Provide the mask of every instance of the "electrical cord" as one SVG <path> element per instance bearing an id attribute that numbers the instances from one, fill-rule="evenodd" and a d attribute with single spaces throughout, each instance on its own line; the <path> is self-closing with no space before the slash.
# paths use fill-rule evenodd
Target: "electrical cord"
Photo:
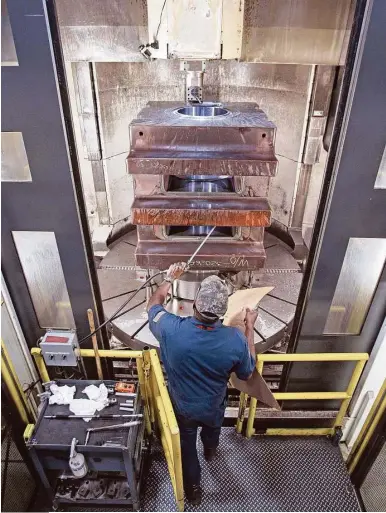
<path id="1" fill-rule="evenodd" d="M 122 315 L 127 312 L 122 312 L 126 305 L 135 297 L 137 293 L 145 287 L 151 280 L 160 275 L 166 271 L 161 271 L 151 276 L 139 287 L 133 292 L 130 296 L 116 311 L 111 317 L 106 320 L 101 324 L 92 332 L 84 337 L 78 342 L 79 346 L 85 342 L 86 340 L 90 338 L 111 321 L 116 319 Z"/>
<path id="2" fill-rule="evenodd" d="M 164 0 L 164 2 L 161 10 L 159 22 L 157 30 L 155 36 L 155 42 L 158 42 L 158 36 L 162 20 L 162 17 L 167 0 Z"/>
<path id="3" fill-rule="evenodd" d="M 29 397 L 32 392 L 34 387 L 38 385 L 41 381 L 41 378 L 38 378 L 36 381 L 27 386 L 23 391 L 26 395 L 27 399 Z"/>

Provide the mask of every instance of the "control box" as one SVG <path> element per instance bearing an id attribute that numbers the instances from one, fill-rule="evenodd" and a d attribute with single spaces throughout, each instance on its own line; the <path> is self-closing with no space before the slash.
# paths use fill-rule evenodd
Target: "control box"
<path id="1" fill-rule="evenodd" d="M 78 343 L 76 334 L 74 330 L 48 330 L 39 344 L 44 358 L 45 364 L 48 366 L 68 366 L 75 367 L 78 363 L 78 359 L 76 354 L 76 350 L 78 347 Z"/>

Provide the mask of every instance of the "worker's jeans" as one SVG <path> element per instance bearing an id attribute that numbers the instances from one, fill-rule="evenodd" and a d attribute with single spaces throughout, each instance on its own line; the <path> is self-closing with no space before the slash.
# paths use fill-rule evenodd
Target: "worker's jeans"
<path id="1" fill-rule="evenodd" d="M 183 476 L 185 489 L 189 488 L 193 485 L 200 485 L 201 471 L 197 453 L 197 433 L 198 427 L 202 427 L 200 436 L 205 449 L 213 449 L 218 446 L 221 427 L 211 427 L 194 420 L 188 419 L 180 415 L 177 415 L 177 419 L 179 427 L 182 457 Z"/>

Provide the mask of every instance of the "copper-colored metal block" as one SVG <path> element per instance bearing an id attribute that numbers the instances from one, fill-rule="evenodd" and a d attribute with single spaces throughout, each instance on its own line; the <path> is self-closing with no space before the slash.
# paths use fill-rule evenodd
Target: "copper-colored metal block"
<path id="1" fill-rule="evenodd" d="M 277 162 L 274 152 L 275 125 L 268 120 L 264 112 L 254 103 L 235 103 L 223 105 L 208 105 L 185 106 L 171 102 L 150 102 L 130 125 L 131 150 L 127 160 L 129 173 L 134 175 L 135 198 L 132 208 L 132 220 L 139 228 L 139 242 L 136 253 L 136 263 L 142 267 L 164 269 L 174 262 L 187 260 L 213 224 L 217 228 L 200 252 L 192 267 L 197 269 L 241 271 L 259 269 L 264 265 L 265 253 L 262 242 L 265 228 L 271 224 L 271 211 L 267 198 L 270 179 L 276 174 Z"/>
<path id="2" fill-rule="evenodd" d="M 271 221 L 271 210 L 267 199 L 234 196 L 234 198 L 220 198 L 216 195 L 208 196 L 173 197 L 155 196 L 136 198 L 132 206 L 133 224 L 193 226 L 202 225 L 264 227 L 269 226 Z"/>
<path id="3" fill-rule="evenodd" d="M 259 269 L 264 265 L 265 257 L 265 253 L 263 243 L 236 242 L 216 241 L 208 241 L 203 247 L 190 266 L 191 269 L 196 270 L 200 269 L 207 270 L 214 270 L 218 269 L 231 271 L 250 270 Z M 173 263 L 183 261 L 187 261 L 197 248 L 197 241 L 182 241 L 164 240 L 162 241 L 140 241 L 137 247 L 135 255 L 137 265 L 146 268 L 166 269 Z"/>
<path id="4" fill-rule="evenodd" d="M 277 160 L 274 153 L 275 125 L 267 119 L 266 114 L 254 103 L 231 103 L 223 105 L 226 114 L 212 117 L 180 115 L 181 104 L 170 102 L 150 102 L 139 114 L 138 119 L 132 121 L 130 126 L 131 150 L 127 160 L 129 174 L 160 174 L 189 175 L 196 174 L 205 175 L 254 176 L 258 175 L 275 176 L 277 167 Z"/>

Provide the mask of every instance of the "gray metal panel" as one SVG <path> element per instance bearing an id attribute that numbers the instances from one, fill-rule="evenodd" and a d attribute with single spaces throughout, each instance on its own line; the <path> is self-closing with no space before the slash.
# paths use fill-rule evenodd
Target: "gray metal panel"
<path id="1" fill-rule="evenodd" d="M 328 179 L 322 193 L 322 201 L 330 201 L 329 210 L 325 212 L 323 220 L 317 224 L 316 233 L 322 228 L 324 232 L 323 239 L 312 241 L 311 254 L 316 252 L 317 258 L 313 271 L 313 281 L 308 290 L 302 291 L 309 297 L 298 342 L 289 348 L 299 353 L 314 352 L 344 352 L 371 351 L 373 345 L 386 313 L 386 270 L 382 274 L 363 328 L 359 336 L 323 336 L 323 331 L 350 237 L 361 237 L 386 238 L 386 190 L 373 189 L 384 149 L 386 128 L 386 65 L 384 35 L 384 28 L 386 24 L 386 6 L 383 0 L 368 2 L 369 9 L 366 13 L 360 42 L 353 41 L 349 55 L 348 69 L 353 68 L 354 78 L 351 82 L 342 130 L 337 130 L 333 137 L 331 148 L 335 147 L 339 156 L 337 160 L 335 150 L 330 156 L 326 171 Z M 297 365 L 290 366 L 288 389 L 293 390 L 318 390 L 321 377 L 329 375 L 328 390 L 343 390 L 347 384 L 353 367 L 349 363 L 340 365 L 339 372 L 334 372 L 331 365 L 323 363 L 317 366 Z M 359 10 L 365 4 L 360 1 Z M 338 128 L 343 119 L 338 119 Z M 350 73 L 346 69 L 346 75 L 350 78 Z M 347 88 L 347 78 L 343 87 Z"/>
<path id="2" fill-rule="evenodd" d="M 14 231 L 13 236 L 23 271 L 41 328 L 75 328 L 74 318 L 63 271 L 54 232 L 22 231 Z"/>
<path id="3" fill-rule="evenodd" d="M 366 477 L 363 484 L 360 489 L 360 492 L 367 511 L 386 511 L 386 445 L 385 442 L 378 456 L 370 471 Z"/>
<path id="4" fill-rule="evenodd" d="M 351 28 L 350 24 L 354 2 L 350 0 L 300 0 L 284 2 L 280 0 L 245 0 L 245 10 L 242 55 L 243 60 L 258 62 L 281 62 L 301 64 L 324 64 L 339 65 L 344 63 L 347 45 L 348 34 Z"/>
<path id="5" fill-rule="evenodd" d="M 22 132 L 1 132 L 1 181 L 16 182 L 28 182 L 32 180 L 28 159 L 25 149 Z"/>
<path id="6" fill-rule="evenodd" d="M 59 54 L 56 58 L 60 70 L 59 83 L 52 52 L 51 39 L 48 33 L 45 9 L 46 2 L 39 0 L 8 0 L 8 9 L 19 62 L 19 67 L 2 67 L 2 130 L 14 132 L 22 132 L 33 181 L 28 183 L 15 183 L 7 182 L 2 184 L 2 263 L 4 276 L 29 345 L 34 345 L 41 334 L 17 255 L 11 231 L 47 231 L 55 233 L 79 339 L 89 333 L 87 309 L 96 307 L 95 299 L 99 292 L 94 276 L 91 247 L 80 186 L 79 176 L 74 148 L 70 154 L 68 145 L 74 144 L 70 118 L 66 118 L 67 127 L 64 123 L 63 112 L 69 117 L 69 106 L 63 90 L 60 99 L 58 86 L 63 86 L 64 77 Z M 93 310 L 97 323 L 99 318 Z M 47 5 L 53 6 L 50 0 Z"/>
<path id="7" fill-rule="evenodd" d="M 115 0 L 111 2 L 104 0 L 57 0 L 58 15 L 63 49 L 66 60 L 73 61 L 142 61 L 143 57 L 137 48 L 142 44 L 148 42 L 147 14 L 147 6 L 145 1 L 139 0 Z"/>
<path id="8" fill-rule="evenodd" d="M 15 46 L 14 44 L 13 35 L 8 13 L 6 0 L 2 0 L 1 3 L 1 62 L 2 66 L 17 66 L 18 64 Z"/>

